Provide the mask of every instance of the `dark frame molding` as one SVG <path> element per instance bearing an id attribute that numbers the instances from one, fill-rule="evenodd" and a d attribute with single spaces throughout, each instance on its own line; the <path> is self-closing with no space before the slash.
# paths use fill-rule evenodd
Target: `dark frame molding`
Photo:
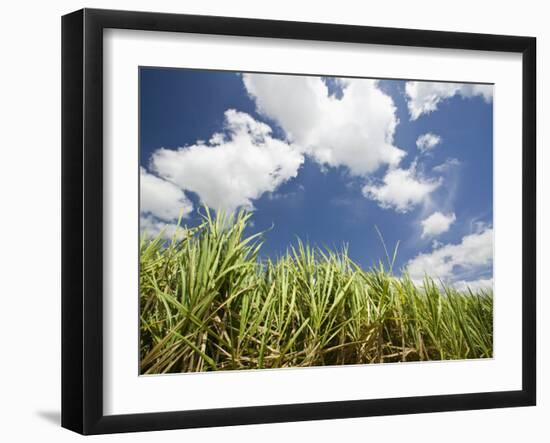
<path id="1" fill-rule="evenodd" d="M 94 434 L 312 420 L 536 405 L 536 38 L 525 37 L 281 21 L 156 13 L 83 9 L 64 16 L 62 20 L 62 426 L 83 434 Z M 513 391 L 299 404 L 231 408 L 107 416 L 103 415 L 102 274 L 102 233 L 103 87 L 103 31 L 108 28 L 276 38 L 509 52 L 522 54 L 523 72 L 523 151 L 522 352 L 522 390 Z"/>

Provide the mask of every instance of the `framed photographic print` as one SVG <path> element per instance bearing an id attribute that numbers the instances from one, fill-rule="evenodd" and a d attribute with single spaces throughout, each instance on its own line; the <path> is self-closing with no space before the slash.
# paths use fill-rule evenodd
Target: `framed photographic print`
<path id="1" fill-rule="evenodd" d="M 84 434 L 92 434 L 535 405 L 536 396 L 535 314 L 536 278 L 535 38 L 233 18 L 83 9 L 62 19 L 62 254 L 62 426 Z"/>

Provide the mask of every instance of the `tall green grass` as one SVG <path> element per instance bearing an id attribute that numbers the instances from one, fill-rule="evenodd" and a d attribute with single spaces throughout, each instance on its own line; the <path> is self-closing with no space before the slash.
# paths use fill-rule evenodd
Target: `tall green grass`
<path id="1" fill-rule="evenodd" d="M 491 291 L 461 292 L 441 285 L 426 277 L 421 288 L 416 286 L 407 276 L 396 278 L 382 264 L 366 272 L 349 258 L 345 248 L 340 251 L 321 250 L 300 242 L 277 260 L 258 260 L 263 233 L 245 237 L 245 229 L 251 214 L 242 211 L 233 217 L 213 216 L 206 208 L 202 224 L 194 228 L 181 227 L 169 242 L 160 233 L 155 239 L 143 234 L 140 246 L 140 367 L 143 374 L 377 363 L 388 362 L 482 358 L 492 357 L 493 325 L 493 296 Z"/>

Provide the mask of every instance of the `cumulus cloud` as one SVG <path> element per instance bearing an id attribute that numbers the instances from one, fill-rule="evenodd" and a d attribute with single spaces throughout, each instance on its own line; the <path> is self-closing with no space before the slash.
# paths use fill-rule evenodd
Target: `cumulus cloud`
<path id="1" fill-rule="evenodd" d="M 382 165 L 397 166 L 406 153 L 394 145 L 393 137 L 398 120 L 392 98 L 381 91 L 376 80 L 364 79 L 338 79 L 337 84 L 342 90 L 341 96 L 331 95 L 326 83 L 319 77 L 258 74 L 243 74 L 243 81 L 246 89 L 255 102 L 259 113 L 275 121 L 283 130 L 288 141 L 323 166 L 346 166 L 353 175 L 364 176 L 376 170 Z"/>
<path id="2" fill-rule="evenodd" d="M 485 271 L 493 262 L 493 228 L 486 228 L 485 230 L 464 236 L 460 243 L 440 246 L 428 253 L 421 253 L 407 263 L 406 268 L 412 280 L 420 283 L 426 274 L 437 281 L 441 280 L 444 284 L 461 285 L 466 281 L 462 276 L 476 274 Z"/>
<path id="3" fill-rule="evenodd" d="M 182 240 L 185 236 L 186 230 L 183 226 L 176 223 L 162 221 L 149 214 L 144 214 L 142 213 L 140 217 L 140 235 L 146 237 L 151 238 L 155 238 L 161 234 L 163 239 L 168 240 L 172 240 L 174 237 L 178 240 Z"/>
<path id="4" fill-rule="evenodd" d="M 457 290 L 466 292 L 469 288 L 473 292 L 477 292 L 481 290 L 493 290 L 493 278 L 479 278 L 481 279 L 467 281 L 463 280 L 457 281 L 453 283 L 453 287 Z"/>
<path id="5" fill-rule="evenodd" d="M 435 212 L 425 219 L 421 221 L 421 223 L 423 230 L 421 237 L 423 238 L 427 238 L 436 236 L 448 231 L 451 225 L 455 222 L 456 218 L 455 213 L 448 214 L 444 214 L 440 212 Z"/>
<path id="6" fill-rule="evenodd" d="M 414 161 L 408 169 L 396 168 L 390 168 L 385 175 L 381 184 L 367 184 L 362 190 L 364 196 L 377 201 L 382 208 L 393 208 L 398 212 L 405 213 L 411 210 L 414 206 L 427 201 L 431 193 L 441 185 L 443 179 L 426 178 L 417 172 L 416 164 Z"/>
<path id="7" fill-rule="evenodd" d="M 225 131 L 213 135 L 207 144 L 199 143 L 174 150 L 161 148 L 154 152 L 150 162 L 152 170 L 162 178 L 173 183 L 182 189 L 196 193 L 205 204 L 212 208 L 232 212 L 239 207 L 253 208 L 253 201 L 261 197 L 264 192 L 272 192 L 283 183 L 296 176 L 304 160 L 303 155 L 288 144 L 271 136 L 271 128 L 266 124 L 258 121 L 247 114 L 230 109 L 225 112 Z"/>
<path id="8" fill-rule="evenodd" d="M 417 138 L 416 145 L 419 150 L 424 153 L 433 149 L 441 143 L 441 137 L 435 134 L 429 132 L 422 135 Z"/>
<path id="9" fill-rule="evenodd" d="M 410 81 L 406 83 L 405 90 L 407 98 L 409 112 L 411 120 L 417 120 L 422 114 L 426 114 L 437 110 L 439 103 L 444 100 L 459 94 L 462 98 L 469 98 L 479 96 L 483 98 L 486 102 L 491 102 L 493 95 L 493 86 L 491 85 L 432 82 L 422 82 Z"/>
<path id="10" fill-rule="evenodd" d="M 184 191 L 172 183 L 147 172 L 143 167 L 140 167 L 140 210 L 142 214 L 150 214 L 161 220 L 168 221 L 177 220 L 181 213 L 183 218 L 187 216 L 193 211 L 193 204 L 185 195 Z"/>

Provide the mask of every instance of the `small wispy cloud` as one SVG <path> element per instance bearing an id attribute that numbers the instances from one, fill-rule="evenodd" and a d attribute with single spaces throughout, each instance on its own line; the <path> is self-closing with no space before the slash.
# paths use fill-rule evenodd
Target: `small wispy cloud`
<path id="1" fill-rule="evenodd" d="M 442 142 L 441 136 L 428 132 L 418 137 L 416 141 L 416 145 L 419 150 L 423 153 L 425 153 L 432 150 Z"/>
<path id="2" fill-rule="evenodd" d="M 423 231 L 421 235 L 422 238 L 428 238 L 440 235 L 448 231 L 453 223 L 456 221 L 456 217 L 454 213 L 448 214 L 444 214 L 440 212 L 435 212 L 425 219 L 421 221 Z"/>
<path id="3" fill-rule="evenodd" d="M 454 158 L 449 158 L 442 163 L 433 167 L 432 170 L 435 172 L 441 173 L 445 173 L 451 171 L 452 169 L 457 167 L 461 165 L 461 163 L 458 159 Z"/>
<path id="4" fill-rule="evenodd" d="M 442 183 L 442 178 L 427 178 L 418 172 L 416 162 L 413 162 L 408 169 L 397 168 L 389 169 L 383 179 L 381 185 L 369 184 L 363 187 L 362 191 L 364 196 L 378 202 L 379 206 L 383 208 L 392 208 L 401 213 L 406 213 L 419 204 L 427 201 L 431 193 L 437 189 Z"/>
<path id="5" fill-rule="evenodd" d="M 470 98 L 478 96 L 482 97 L 487 102 L 491 102 L 493 95 L 493 86 L 480 84 L 466 84 L 435 82 L 426 82 L 408 81 L 405 87 L 408 108 L 411 120 L 416 120 L 422 115 L 436 111 L 441 102 L 454 96 L 458 95 L 464 98 Z"/>

